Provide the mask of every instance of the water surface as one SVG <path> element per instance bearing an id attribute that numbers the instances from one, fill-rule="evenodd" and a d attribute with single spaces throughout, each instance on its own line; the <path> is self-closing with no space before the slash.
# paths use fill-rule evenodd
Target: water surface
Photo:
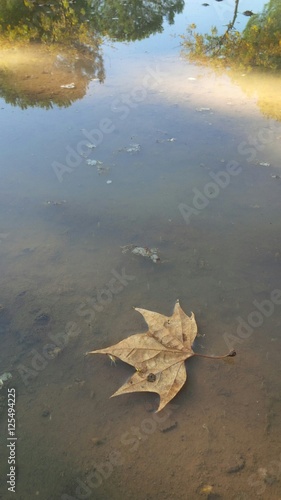
<path id="1" fill-rule="evenodd" d="M 75 498 L 156 500 L 166 498 L 279 499 L 280 486 L 280 299 L 280 209 L 280 75 L 238 71 L 219 72 L 189 63 L 181 56 L 178 37 L 188 23 L 201 21 L 204 31 L 220 6 L 203 7 L 187 1 L 183 12 L 175 16 L 175 24 L 164 23 L 164 31 L 133 43 L 106 42 L 102 50 L 103 70 L 82 65 L 74 70 L 65 53 L 49 53 L 42 47 L 15 48 L 13 60 L 3 53 L 1 61 L 20 77 L 14 90 L 22 99 L 15 104 L 1 98 L 1 125 L 0 272 L 1 276 L 0 351 L 1 372 L 10 371 L 14 377 L 9 384 L 17 391 L 17 498 Z M 84 357 L 86 351 L 105 347 L 147 327 L 133 305 L 170 315 L 177 298 L 187 314 L 195 312 L 200 334 L 193 349 L 201 353 L 224 354 L 235 346 L 238 356 L 225 362 L 194 358 L 187 361 L 188 381 L 174 401 L 157 417 L 150 411 L 158 396 L 151 394 L 135 394 L 109 399 L 133 372 L 130 367 L 102 356 Z M 130 244 L 157 248 L 162 262 L 158 264 L 120 249 Z M 1 390 L 1 442 L 6 446 L 6 388 Z M 120 292 L 110 293 L 110 281 L 120 275 Z M 87 163 L 88 159 L 102 162 L 102 172 Z M 0 470 L 5 478 L 8 464 L 3 460 Z M 45 52 L 44 72 L 37 64 Z M 241 2 L 241 11 L 251 8 L 250 2 Z M 74 88 L 61 88 L 74 82 Z"/>

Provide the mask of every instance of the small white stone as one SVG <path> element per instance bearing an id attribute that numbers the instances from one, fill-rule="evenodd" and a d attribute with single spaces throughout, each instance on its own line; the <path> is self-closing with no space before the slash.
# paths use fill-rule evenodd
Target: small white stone
<path id="1" fill-rule="evenodd" d="M 72 81 L 72 83 L 59 86 L 62 88 L 68 89 L 72 89 L 75 88 L 75 85 Z"/>

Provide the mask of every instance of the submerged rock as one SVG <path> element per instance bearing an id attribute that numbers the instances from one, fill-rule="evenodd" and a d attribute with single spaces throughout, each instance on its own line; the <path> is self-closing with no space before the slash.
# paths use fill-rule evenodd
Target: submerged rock
<path id="1" fill-rule="evenodd" d="M 137 255 L 141 255 L 142 257 L 149 258 L 155 263 L 160 262 L 160 258 L 158 255 L 158 250 L 155 248 L 142 247 L 134 245 L 126 245 L 120 248 L 122 248 L 122 253 L 126 253 L 129 249 L 133 254 Z"/>
<path id="2" fill-rule="evenodd" d="M 12 374 L 9 372 L 5 372 L 1 375 L 0 376 L 0 389 L 2 389 L 2 386 L 3 388 L 5 382 L 6 382 L 12 378 Z"/>

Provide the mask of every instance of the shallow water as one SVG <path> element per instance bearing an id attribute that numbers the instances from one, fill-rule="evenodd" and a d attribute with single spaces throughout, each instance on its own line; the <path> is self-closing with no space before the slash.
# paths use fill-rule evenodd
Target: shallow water
<path id="1" fill-rule="evenodd" d="M 11 371 L 17 396 L 17 498 L 68 499 L 200 499 L 279 499 L 281 470 L 280 441 L 280 299 L 277 290 L 281 290 L 280 201 L 280 76 L 235 73 L 217 74 L 212 70 L 190 64 L 180 56 L 178 42 L 170 33 L 182 33 L 183 22 L 191 15 L 188 1 L 184 12 L 163 33 L 137 43 L 104 45 L 105 82 L 87 80 L 82 88 L 64 89 L 62 97 L 71 105 L 47 109 L 28 105 L 25 110 L 1 100 L 1 132 L 0 265 L 1 287 L 0 334 L 1 346 L 0 357 L 1 373 Z M 147 327 L 133 305 L 170 315 L 177 298 L 187 314 L 196 313 L 200 335 L 195 342 L 194 351 L 221 355 L 236 347 L 237 357 L 225 361 L 194 358 L 187 361 L 188 381 L 170 405 L 158 415 L 150 411 L 156 397 L 152 394 L 134 394 L 108 399 L 132 373 L 132 369 L 119 361 L 115 367 L 106 356 L 85 357 L 84 352 L 105 347 Z M 158 248 L 160 264 L 129 253 L 122 253 L 121 247 L 130 244 Z M 5 450 L 7 442 L 7 388 L 1 390 L 1 444 Z M 71 84 L 73 75 L 60 74 L 52 79 L 52 91 L 63 83 Z M 47 92 L 45 80 L 34 83 L 35 102 Z M 110 293 L 110 280 L 121 275 L 119 293 Z M 106 170 L 99 174 L 96 166 L 87 165 L 87 158 L 102 161 Z M 2 476 L 6 477 L 8 466 L 5 457 L 1 462 Z M 126 148 L 140 144 L 140 151 L 126 152 Z M 61 349 L 58 355 L 53 354 L 54 345 Z M 39 52 L 34 55 L 34 74 Z M 89 149 L 85 143 L 93 143 L 97 148 Z M 6 484 L 1 498 L 7 498 Z"/>

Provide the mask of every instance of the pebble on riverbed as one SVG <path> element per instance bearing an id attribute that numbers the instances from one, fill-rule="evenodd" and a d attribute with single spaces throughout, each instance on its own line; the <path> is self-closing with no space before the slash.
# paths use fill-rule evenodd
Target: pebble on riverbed
<path id="1" fill-rule="evenodd" d="M 240 455 L 236 457 L 236 463 L 233 463 L 230 467 L 226 469 L 226 472 L 230 474 L 239 472 L 244 469 L 246 462 L 244 457 L 242 456 L 244 455 Z"/>

